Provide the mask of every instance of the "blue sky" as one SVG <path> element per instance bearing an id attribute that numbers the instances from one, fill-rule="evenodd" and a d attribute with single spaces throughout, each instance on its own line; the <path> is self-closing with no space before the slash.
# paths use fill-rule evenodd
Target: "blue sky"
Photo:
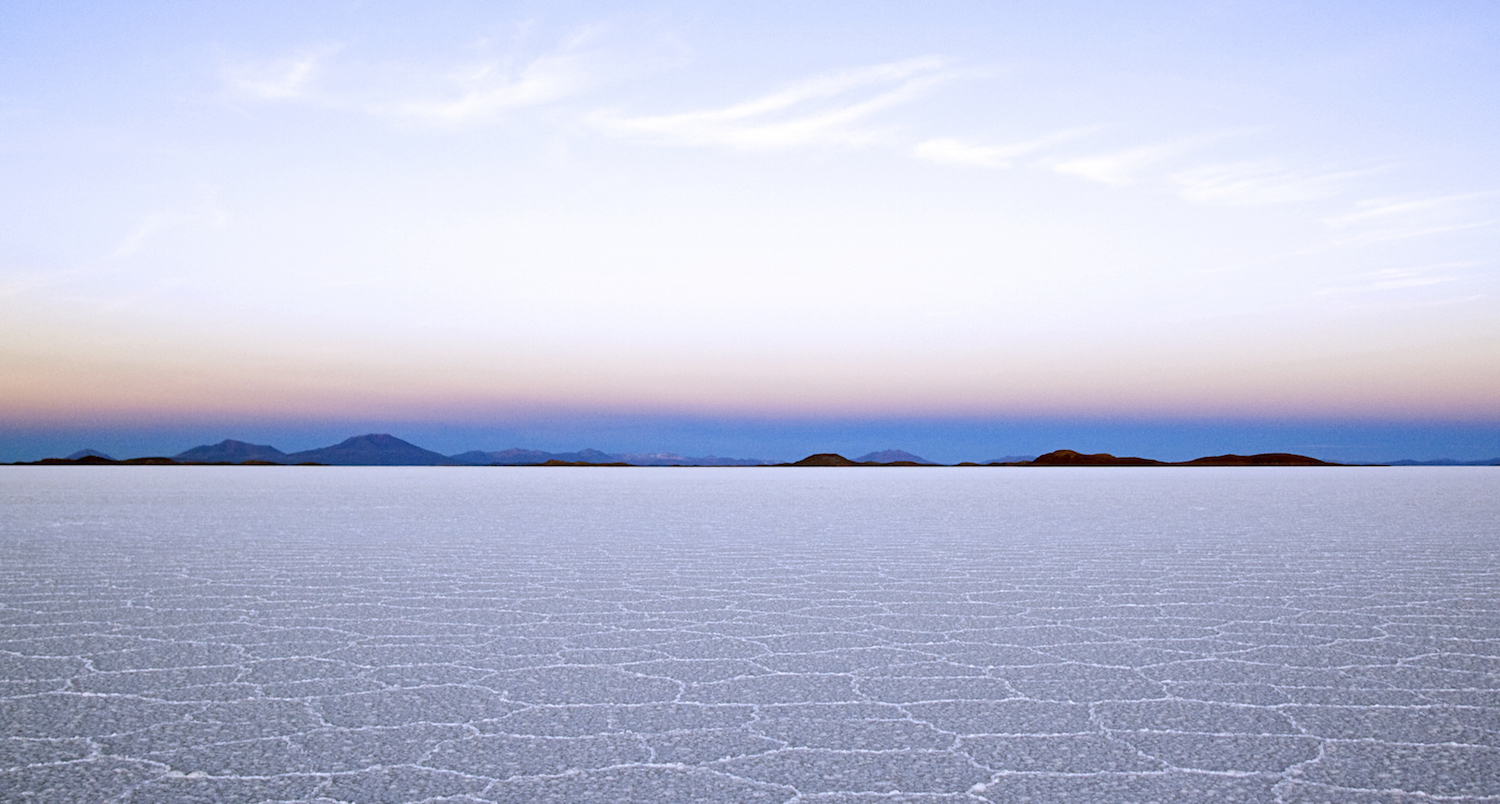
<path id="1" fill-rule="evenodd" d="M 1002 434 L 964 450 L 962 433 L 1044 433 L 1142 452 L 1295 448 L 1334 428 L 1374 451 L 1349 458 L 1494 457 L 1500 428 L 1500 138 L 1500 8 L 1491 3 L 1052 3 L 704 3 L 144 4 L 10 3 L 0 14 L 0 427 L 15 458 L 91 433 L 181 450 L 174 437 L 280 435 L 285 449 L 346 427 L 473 435 L 464 448 L 532 447 L 751 452 L 778 432 L 805 432 L 809 451 L 862 426 L 871 443 L 978 460 L 1009 452 Z M 1201 442 L 1175 442 L 1158 423 L 1205 434 Z"/>

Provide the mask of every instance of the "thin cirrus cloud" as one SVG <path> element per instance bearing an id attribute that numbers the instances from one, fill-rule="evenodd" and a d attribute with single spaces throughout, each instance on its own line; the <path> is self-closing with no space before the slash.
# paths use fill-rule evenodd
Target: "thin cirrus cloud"
<path id="1" fill-rule="evenodd" d="M 1349 180 L 1370 174 L 1373 170 L 1363 169 L 1311 172 L 1302 172 L 1286 168 L 1277 159 L 1255 161 L 1207 164 L 1175 173 L 1171 179 L 1185 199 L 1195 202 L 1225 204 L 1235 206 L 1255 206 L 1294 203 L 1330 198 L 1340 194 Z"/>
<path id="2" fill-rule="evenodd" d="M 135 256 L 152 241 L 173 230 L 194 226 L 212 229 L 220 229 L 227 223 L 228 217 L 227 213 L 215 207 L 206 207 L 195 212 L 165 211 L 148 214 L 127 234 L 110 254 L 110 258 L 117 259 Z"/>
<path id="3" fill-rule="evenodd" d="M 444 125 L 461 125 L 489 120 L 516 109 L 541 106 L 565 100 L 599 83 L 599 77 L 607 72 L 599 63 L 601 56 L 587 47 L 587 37 L 576 37 L 552 51 L 515 64 L 511 60 L 494 58 L 440 67 L 427 64 L 379 64 L 336 58 L 347 48 L 336 43 L 295 56 L 236 65 L 226 71 L 226 84 L 236 96 L 264 102 L 290 102 L 358 112 L 387 119 Z"/>
<path id="4" fill-rule="evenodd" d="M 1494 208 L 1494 201 L 1500 197 L 1500 190 L 1465 193 L 1413 198 L 1376 198 L 1360 201 L 1347 213 L 1323 219 L 1323 223 L 1336 230 L 1347 233 L 1343 242 L 1352 246 L 1476 230 L 1500 228 L 1500 216 Z"/>
<path id="5" fill-rule="evenodd" d="M 1276 159 L 1208 163 L 1176 171 L 1164 177 L 1163 168 L 1173 160 L 1223 135 L 1191 138 L 1156 145 L 1140 146 L 1085 156 L 1027 159 L 1099 132 L 1100 125 L 1068 129 L 1030 140 L 1000 145 L 982 145 L 951 138 L 936 138 L 919 143 L 912 152 L 917 159 L 941 164 L 996 169 L 1012 168 L 1024 160 L 1060 174 L 1116 186 L 1163 181 L 1187 201 L 1235 206 L 1262 206 L 1326 199 L 1342 194 L 1351 180 L 1374 173 L 1375 169 L 1300 171 L 1289 168 Z"/>
<path id="6" fill-rule="evenodd" d="M 1014 166 L 1017 160 L 1081 138 L 1097 131 L 1099 127 L 1090 126 L 1067 129 L 1045 136 L 1023 141 L 999 145 L 978 145 L 951 138 L 940 138 L 928 140 L 918 144 L 913 150 L 913 156 L 922 160 L 942 164 L 988 168 L 1009 168 Z"/>
<path id="7" fill-rule="evenodd" d="M 375 106 L 370 111 L 388 116 L 450 124 L 461 124 L 494 116 L 513 109 L 547 104 L 566 98 L 588 85 L 588 76 L 574 57 L 557 55 L 537 58 L 513 75 L 507 75 L 497 64 L 485 64 L 469 71 L 452 76 L 451 80 L 458 90 L 456 94 L 446 97 L 403 101 Z"/>
<path id="8" fill-rule="evenodd" d="M 721 146 L 750 150 L 825 145 L 862 145 L 882 140 L 882 135 L 868 120 L 877 113 L 916 100 L 937 84 L 952 77 L 943 58 L 925 57 L 815 76 L 769 94 L 722 108 L 661 115 L 632 116 L 609 111 L 592 114 L 590 120 L 599 129 L 612 134 L 639 137 L 662 143 L 698 146 Z"/>
<path id="9" fill-rule="evenodd" d="M 271 101 L 308 100 L 312 97 L 314 79 L 327 61 L 344 47 L 335 42 L 291 56 L 257 62 L 243 62 L 228 66 L 223 70 L 225 82 L 236 94 L 256 100 Z"/>
<path id="10" fill-rule="evenodd" d="M 1329 225 L 1339 229 L 1364 225 L 1379 225 L 1397 220 L 1406 220 L 1415 217 L 1430 219 L 1436 217 L 1445 218 L 1472 206 L 1476 202 L 1500 196 L 1500 191 L 1485 191 L 1420 198 L 1377 198 L 1360 201 L 1352 212 L 1323 220 Z"/>
<path id="11" fill-rule="evenodd" d="M 1198 146 L 1197 141 L 1181 141 L 1170 143 L 1132 148 L 1055 162 L 1052 167 L 1057 173 L 1116 186 L 1125 186 L 1133 183 L 1148 169 Z"/>
<path id="12" fill-rule="evenodd" d="M 1462 274 L 1467 270 L 1479 267 L 1479 263 L 1472 261 L 1463 261 L 1408 268 L 1393 268 L 1374 271 L 1355 277 L 1355 281 L 1323 288 L 1315 295 L 1349 295 L 1375 292 L 1400 291 L 1437 286 L 1464 280 Z"/>

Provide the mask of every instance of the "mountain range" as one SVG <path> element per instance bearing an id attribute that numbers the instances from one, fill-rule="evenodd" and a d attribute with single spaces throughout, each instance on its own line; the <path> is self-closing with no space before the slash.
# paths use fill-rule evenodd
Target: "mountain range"
<path id="1" fill-rule="evenodd" d="M 670 453 L 607 453 L 592 449 L 561 453 L 518 448 L 495 451 L 469 451 L 449 456 L 428 450 L 387 434 L 364 434 L 327 447 L 288 453 L 269 445 L 260 445 L 229 439 L 213 444 L 194 447 L 171 457 L 155 457 L 118 460 L 94 449 L 79 450 L 65 459 L 53 458 L 35 462 L 45 464 L 306 464 L 352 466 L 500 466 L 557 465 L 710 466 L 934 466 L 941 465 L 897 448 L 868 453 L 852 460 L 836 453 L 818 453 L 793 463 L 776 464 L 766 460 L 725 458 L 716 456 L 691 457 Z M 1307 466 L 1338 465 L 1305 456 L 1286 453 L 1211 456 L 1178 463 L 1104 453 L 1086 454 L 1070 450 L 1060 450 L 1040 456 L 1011 456 L 982 463 L 963 462 L 958 466 Z M 1500 458 L 1481 461 L 1434 460 L 1426 461 L 1402 460 L 1388 465 L 1408 466 L 1500 465 Z"/>
<path id="2" fill-rule="evenodd" d="M 1287 453 L 1267 453 L 1251 455 L 1226 454 L 1199 458 L 1182 462 L 1166 462 L 1131 456 L 1116 456 L 1107 453 L 1085 454 L 1070 450 L 1058 450 L 1027 461 L 993 463 L 988 465 L 1011 466 L 1224 466 L 1336 466 L 1340 465 L 1305 456 Z"/>
<path id="3" fill-rule="evenodd" d="M 1085 454 L 1070 450 L 1059 450 L 1028 460 L 991 462 L 986 464 L 960 463 L 959 466 L 1015 466 L 1057 467 L 1108 466 L 1114 467 L 1189 466 L 1336 466 L 1340 465 L 1304 456 L 1285 453 L 1269 453 L 1253 455 L 1240 455 L 1230 454 L 1200 458 L 1183 462 L 1166 462 L 1131 456 L 1117 456 L 1107 453 Z M 851 460 L 835 453 L 814 454 L 794 463 L 776 464 L 782 466 L 920 466 L 937 464 L 907 460 L 883 461 Z M 896 452 L 902 455 L 910 455 L 897 451 L 871 454 L 881 456 Z"/>
<path id="4" fill-rule="evenodd" d="M 269 445 L 257 445 L 230 439 L 211 445 L 198 446 L 173 456 L 173 460 L 184 463 L 252 463 L 381 466 L 466 466 L 568 464 L 626 464 L 642 466 L 755 466 L 770 463 L 762 460 L 723 458 L 713 456 L 693 457 L 667 453 L 638 454 L 634 453 L 610 454 L 592 449 L 563 453 L 516 448 L 499 451 L 470 451 L 449 456 L 425 449 L 388 434 L 368 434 L 349 438 L 336 445 L 288 454 Z"/>
<path id="5" fill-rule="evenodd" d="M 537 450 L 513 448 L 496 452 L 472 451 L 458 454 L 450 457 L 469 465 L 541 465 L 549 462 L 598 464 L 619 463 L 640 466 L 755 466 L 770 463 L 763 460 L 723 458 L 715 456 L 692 457 L 669 453 L 632 453 L 610 454 L 591 449 L 565 453 L 553 453 Z"/>
<path id="6" fill-rule="evenodd" d="M 939 464 L 924 461 L 920 462 L 908 460 L 880 461 L 852 460 L 835 453 L 818 453 L 795 462 L 775 464 L 779 466 L 810 467 L 872 466 L 936 466 Z M 900 451 L 887 450 L 887 453 Z M 882 453 L 871 453 L 877 455 Z"/>

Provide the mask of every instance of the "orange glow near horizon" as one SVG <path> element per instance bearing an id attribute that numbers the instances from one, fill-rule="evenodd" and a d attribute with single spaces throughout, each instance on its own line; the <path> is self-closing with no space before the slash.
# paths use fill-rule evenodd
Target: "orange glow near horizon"
<path id="1" fill-rule="evenodd" d="M 186 418 L 384 418 L 446 421 L 548 411 L 730 417 L 984 417 L 1009 416 L 1306 418 L 1492 420 L 1500 406 L 1495 371 L 1480 370 L 1486 343 L 1287 357 L 1296 338 L 1265 339 L 1246 350 L 1243 343 L 1202 341 L 1153 350 L 1123 338 L 1108 351 L 1091 344 L 1036 344 L 1026 349 L 744 350 L 729 357 L 711 350 L 626 348 L 481 349 L 454 343 L 349 343 L 305 337 L 317 347 L 297 349 L 290 335 L 247 342 L 216 336 L 118 335 L 82 328 L 46 342 L 35 333 L 0 353 L 0 417 L 14 424 L 91 421 L 155 421 Z"/>

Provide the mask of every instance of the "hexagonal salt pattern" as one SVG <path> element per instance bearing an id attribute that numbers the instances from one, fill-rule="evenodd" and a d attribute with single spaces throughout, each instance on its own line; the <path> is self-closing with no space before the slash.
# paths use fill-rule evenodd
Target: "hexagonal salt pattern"
<path id="1" fill-rule="evenodd" d="M 189 467 L 0 467 L 0 800 L 22 802 L 826 802 L 1475 802 L 1500 800 L 1500 469 L 389 469 Z"/>

